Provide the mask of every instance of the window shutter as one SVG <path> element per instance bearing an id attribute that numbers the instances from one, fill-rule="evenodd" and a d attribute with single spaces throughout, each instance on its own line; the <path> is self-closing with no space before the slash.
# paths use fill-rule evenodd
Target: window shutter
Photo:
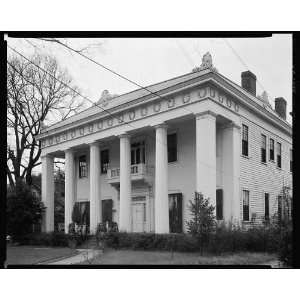
<path id="1" fill-rule="evenodd" d="M 223 218 L 223 190 L 221 189 L 217 189 L 216 192 L 216 216 L 217 220 L 222 220 Z"/>

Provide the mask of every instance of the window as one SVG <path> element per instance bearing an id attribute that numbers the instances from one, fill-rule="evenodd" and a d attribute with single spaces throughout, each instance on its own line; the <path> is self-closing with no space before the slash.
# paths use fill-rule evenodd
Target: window
<path id="1" fill-rule="evenodd" d="M 87 177 L 87 165 L 86 156 L 84 155 L 79 157 L 79 178 Z"/>
<path id="2" fill-rule="evenodd" d="M 261 137 L 261 162 L 266 163 L 266 136 L 262 134 Z"/>
<path id="3" fill-rule="evenodd" d="M 274 140 L 272 139 L 270 139 L 270 151 L 269 156 L 271 161 L 274 161 Z"/>
<path id="4" fill-rule="evenodd" d="M 277 145 L 277 167 L 280 168 L 281 168 L 281 143 L 278 142 Z"/>
<path id="5" fill-rule="evenodd" d="M 175 133 L 171 134 L 170 133 L 167 137 L 167 141 L 168 155 L 168 162 L 173 162 L 177 161 L 177 134 Z"/>
<path id="6" fill-rule="evenodd" d="M 100 158 L 101 156 L 101 173 L 103 174 L 107 173 L 107 169 L 109 168 L 109 151 L 107 148 L 106 150 L 102 150 L 101 153 Z"/>
<path id="7" fill-rule="evenodd" d="M 248 126 L 247 126 L 243 124 L 242 127 L 242 155 L 248 156 Z"/>
<path id="8" fill-rule="evenodd" d="M 139 164 L 141 163 L 145 163 L 145 142 L 143 141 L 144 142 L 139 142 L 131 144 L 131 165 Z"/>
<path id="9" fill-rule="evenodd" d="M 290 172 L 292 172 L 292 167 L 293 163 L 292 165 L 293 160 L 292 155 L 292 149 L 290 149 Z"/>
<path id="10" fill-rule="evenodd" d="M 243 219 L 245 221 L 249 221 L 249 191 L 247 190 L 243 190 Z"/>
<path id="11" fill-rule="evenodd" d="M 82 202 L 76 202 L 75 205 L 76 206 L 78 207 L 79 213 L 79 224 L 83 224 L 90 225 L 90 202 L 88 201 L 84 201 Z"/>
<path id="12" fill-rule="evenodd" d="M 280 194 L 278 197 L 278 222 L 281 222 L 282 218 L 282 197 Z"/>
<path id="13" fill-rule="evenodd" d="M 218 220 L 222 220 L 223 218 L 223 190 L 221 189 L 217 189 L 216 194 L 216 219 Z"/>
<path id="14" fill-rule="evenodd" d="M 169 225 L 170 233 L 182 233 L 182 196 L 181 192 L 176 194 L 169 194 Z"/>
<path id="15" fill-rule="evenodd" d="M 102 209 L 102 222 L 104 223 L 108 221 L 108 222 L 112 222 L 112 199 L 106 199 L 108 200 L 103 200 L 101 201 Z"/>
<path id="16" fill-rule="evenodd" d="M 265 193 L 265 220 L 269 220 L 269 193 Z"/>

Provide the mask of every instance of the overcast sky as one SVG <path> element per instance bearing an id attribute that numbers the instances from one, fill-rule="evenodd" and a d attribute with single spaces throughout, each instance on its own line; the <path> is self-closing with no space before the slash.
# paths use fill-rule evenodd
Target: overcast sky
<path id="1" fill-rule="evenodd" d="M 155 83 L 190 72 L 194 66 L 200 66 L 202 56 L 208 51 L 212 54 L 214 66 L 224 75 L 240 85 L 242 72 L 248 69 L 257 76 L 257 94 L 259 95 L 265 90 L 269 94 L 270 102 L 274 108 L 274 97 L 284 97 L 288 104 L 287 111 L 288 121 L 292 121 L 290 115 L 292 99 L 292 35 L 279 34 L 268 38 L 230 38 L 225 40 L 218 38 L 185 38 L 130 38 L 84 39 L 67 39 L 68 45 L 78 50 L 88 45 L 92 45 L 85 54 L 104 65 L 143 86 Z M 103 90 L 107 89 L 111 94 L 120 94 L 139 88 L 134 85 L 105 70 L 91 62 L 59 45 L 33 39 L 28 40 L 39 45 L 39 49 L 56 57 L 61 65 L 67 69 L 84 95 L 94 101 L 98 100 Z M 34 53 L 35 48 L 23 39 L 8 39 L 8 43 L 26 55 Z M 234 52 L 229 45 L 236 51 Z"/>
<path id="2" fill-rule="evenodd" d="M 236 39 L 204 38 L 130 38 L 82 39 L 66 39 L 67 44 L 76 49 L 80 49 L 86 46 L 91 45 L 85 54 L 98 62 L 143 86 L 152 84 L 190 72 L 196 66 L 200 66 L 202 57 L 207 51 L 211 53 L 214 65 L 219 72 L 240 85 L 242 72 L 248 69 L 257 76 L 257 95 L 261 95 L 264 90 L 268 93 L 271 105 L 274 109 L 274 97 L 284 97 L 287 101 L 287 120 L 291 122 L 290 112 L 292 108 L 292 35 L 278 34 L 268 38 L 240 38 Z M 122 94 L 138 88 L 138 87 L 122 79 L 82 57 L 57 44 L 31 39 L 14 39 L 8 38 L 8 44 L 27 56 L 34 53 L 35 49 L 29 42 L 33 43 L 38 46 L 39 51 L 54 55 L 62 67 L 67 68 L 82 93 L 94 102 L 98 101 L 103 90 L 107 89 L 112 94 Z M 34 171 L 39 172 L 39 167 Z M 12 53 L 8 48 L 8 54 Z"/>

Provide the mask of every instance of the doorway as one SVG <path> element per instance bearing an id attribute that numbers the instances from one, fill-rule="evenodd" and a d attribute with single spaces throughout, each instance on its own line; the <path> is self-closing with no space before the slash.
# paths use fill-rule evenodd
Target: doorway
<path id="1" fill-rule="evenodd" d="M 132 200 L 132 232 L 145 232 L 146 230 L 146 220 L 147 222 L 146 213 L 146 198 L 145 196 L 141 196 L 139 197 L 133 197 Z"/>

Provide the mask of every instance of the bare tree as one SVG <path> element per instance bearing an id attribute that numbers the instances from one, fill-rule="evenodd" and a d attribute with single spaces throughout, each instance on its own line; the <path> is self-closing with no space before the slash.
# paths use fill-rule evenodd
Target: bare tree
<path id="1" fill-rule="evenodd" d="M 77 97 L 78 88 L 72 84 L 72 79 L 66 70 L 62 70 L 54 57 L 36 54 L 30 58 L 30 62 L 18 57 L 12 57 L 8 58 L 7 72 L 7 116 L 8 138 L 7 161 L 6 169 L 10 185 L 13 187 L 20 182 L 25 181 L 28 185 L 32 185 L 32 170 L 40 164 L 39 160 L 41 153 L 41 142 L 36 140 L 36 137 L 41 131 L 43 124 L 48 124 L 62 120 L 81 110 L 84 106 L 84 102 Z"/>

